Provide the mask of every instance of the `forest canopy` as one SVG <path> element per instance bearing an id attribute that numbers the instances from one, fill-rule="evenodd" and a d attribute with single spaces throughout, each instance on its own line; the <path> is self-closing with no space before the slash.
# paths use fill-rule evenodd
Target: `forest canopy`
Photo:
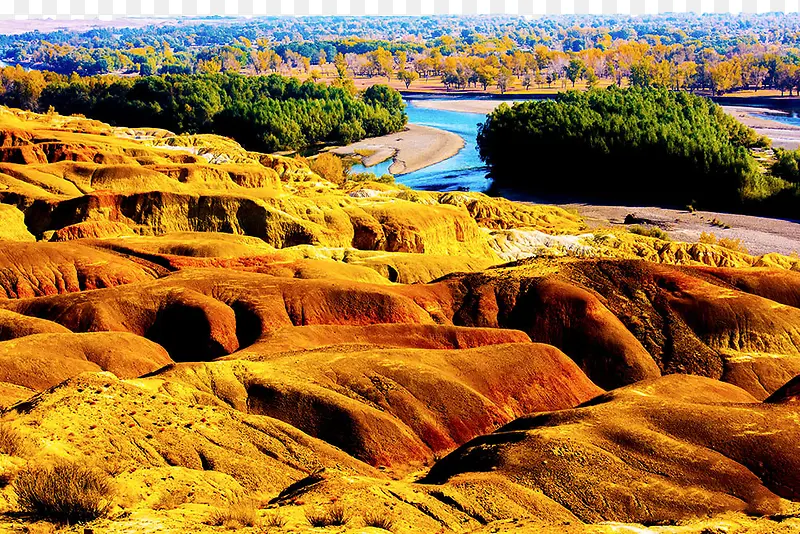
<path id="1" fill-rule="evenodd" d="M 741 124 L 708 99 L 686 93 L 659 89 L 609 89 L 562 93 L 555 100 L 526 102 L 497 108 L 479 128 L 478 145 L 481 158 L 490 166 L 495 189 L 507 188 L 541 194 L 568 194 L 587 198 L 684 206 L 692 204 L 711 209 L 735 209 L 774 202 L 779 193 L 782 201 L 795 194 L 789 182 L 763 172 L 753 156 L 750 149 L 768 145 L 768 141 Z"/>
<path id="2" fill-rule="evenodd" d="M 402 129 L 407 120 L 402 99 L 398 92 L 385 86 L 374 86 L 354 95 L 349 89 L 274 75 L 248 76 L 230 73 L 193 75 L 175 74 L 132 78 L 63 76 L 50 73 L 24 72 L 19 69 L 8 68 L 0 70 L 0 81 L 4 89 L 0 95 L 0 104 L 43 112 L 51 108 L 64 115 L 80 114 L 112 124 L 163 128 L 180 133 L 213 133 L 232 137 L 248 149 L 269 152 L 291 149 L 301 149 L 319 143 L 344 144 L 367 137 L 384 135 Z"/>

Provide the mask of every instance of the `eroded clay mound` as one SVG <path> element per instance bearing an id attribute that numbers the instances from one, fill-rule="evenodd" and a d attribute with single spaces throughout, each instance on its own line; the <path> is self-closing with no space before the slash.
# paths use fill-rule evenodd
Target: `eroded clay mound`
<path id="1" fill-rule="evenodd" d="M 196 471 L 193 479 L 203 478 L 212 484 L 209 492 L 223 494 L 229 490 L 243 487 L 250 492 L 276 493 L 314 470 L 327 467 L 343 473 L 379 476 L 377 472 L 323 442 L 310 437 L 284 423 L 267 417 L 245 414 L 229 407 L 216 398 L 175 382 L 152 379 L 124 382 L 109 373 L 88 373 L 71 379 L 16 406 L 3 415 L 3 423 L 10 424 L 25 436 L 32 456 L 54 454 L 116 473 L 136 473 L 127 482 L 134 485 L 149 477 L 148 469 L 183 468 Z M 167 470 L 165 475 L 177 478 L 176 485 L 185 475 Z M 48 451 L 42 447 L 45 443 L 54 443 Z"/>
<path id="2" fill-rule="evenodd" d="M 528 335 L 518 330 L 506 329 L 460 327 L 445 325 L 414 324 L 376 324 L 362 326 L 340 325 L 314 325 L 282 328 L 263 336 L 257 343 L 220 359 L 233 359 L 259 361 L 269 360 L 288 352 L 316 349 L 327 347 L 348 347 L 350 351 L 362 348 L 461 349 L 508 343 L 521 343 L 530 341 Z"/>
<path id="3" fill-rule="evenodd" d="M 606 299 L 607 305 L 625 324 L 654 358 L 664 373 L 691 373 L 724 380 L 742 387 L 759 399 L 763 399 L 800 371 L 800 310 L 792 305 L 790 292 L 800 293 L 800 277 L 786 271 L 767 269 L 737 269 L 683 268 L 656 265 L 644 262 L 588 262 L 570 265 L 569 277 L 597 291 Z"/>
<path id="4" fill-rule="evenodd" d="M 112 372 L 122 378 L 134 378 L 156 370 L 172 362 L 166 351 L 160 346 L 142 337 L 122 332 L 95 332 L 91 333 L 42 333 L 0 342 L 0 382 L 5 382 L 35 390 L 46 389 L 82 372 L 103 370 Z"/>
<path id="5" fill-rule="evenodd" d="M 22 337 L 34 334 L 49 333 L 70 333 L 70 330 L 55 322 L 23 315 L 5 310 L 0 309 L 0 341 L 5 341 Z"/>
<path id="6" fill-rule="evenodd" d="M 274 265 L 267 271 L 280 276 L 218 268 L 184 269 L 149 283 L 137 283 L 88 293 L 6 301 L 0 307 L 29 316 L 53 320 L 76 332 L 113 330 L 132 332 L 162 344 L 176 361 L 204 361 L 230 354 L 284 328 L 317 325 L 366 326 L 378 324 L 449 325 L 522 330 L 534 341 L 554 345 L 570 356 L 593 381 L 606 390 L 669 373 L 690 373 L 732 382 L 762 400 L 800 372 L 800 309 L 740 290 L 702 270 L 629 260 L 561 260 L 452 276 L 426 285 L 394 285 L 342 263 L 327 271 L 323 260 L 300 260 Z M 746 276 L 774 277 L 771 270 L 756 270 Z"/>
<path id="7" fill-rule="evenodd" d="M 76 244 L 4 242 L 0 249 L 0 297 L 11 298 L 24 298 L 110 287 L 153 279 L 159 275 L 153 267 L 132 261 L 115 254 Z"/>
<path id="8" fill-rule="evenodd" d="M 800 293 L 800 276 L 769 269 L 719 269 L 670 266 L 635 260 L 561 260 L 525 263 L 513 267 L 451 277 L 423 288 L 411 287 L 405 289 L 423 308 L 440 310 L 441 318 L 462 325 L 514 328 L 527 332 L 534 341 L 552 344 L 570 355 L 599 386 L 609 389 L 667 373 L 689 373 L 725 380 L 740 386 L 762 400 L 800 371 L 800 309 L 782 302 L 791 302 L 791 292 Z M 731 284 L 733 276 L 750 282 Z"/>
<path id="9" fill-rule="evenodd" d="M 757 514 L 779 514 L 788 503 L 781 498 L 796 499 L 800 493 L 797 475 L 800 470 L 798 413 L 796 407 L 763 405 L 736 387 L 699 377 L 675 375 L 613 391 L 577 409 L 522 417 L 494 433 L 473 440 L 436 464 L 427 478 L 428 482 L 456 481 L 473 473 L 492 472 L 528 489 L 539 490 L 589 523 L 605 520 L 654 523 L 734 510 Z"/>
<path id="10" fill-rule="evenodd" d="M 20 210 L 13 206 L 5 204 L 0 204 L 0 241 L 35 241 L 35 237 L 29 232 L 25 224 L 24 215 Z"/>
<path id="11" fill-rule="evenodd" d="M 177 232 L 160 236 L 86 240 L 81 243 L 154 262 L 170 270 L 204 267 L 214 267 L 272 274 L 278 276 L 302 278 L 333 278 L 376 283 L 396 282 L 401 283 L 427 282 L 454 272 L 470 272 L 484 269 L 496 263 L 491 258 L 362 250 L 350 248 L 321 248 L 308 245 L 298 245 L 277 250 L 258 238 L 241 235 L 211 232 Z"/>
<path id="12" fill-rule="evenodd" d="M 381 323 L 434 324 L 433 318 L 410 299 L 385 286 L 342 281 L 302 280 L 218 269 L 187 269 L 155 281 L 83 293 L 0 302 L 0 306 L 30 316 L 53 320 L 76 332 L 101 331 L 125 331 L 146 337 L 162 345 L 176 361 L 202 361 L 232 353 L 241 346 L 248 346 L 262 335 L 282 327 L 310 325 L 367 325 Z"/>
<path id="13" fill-rule="evenodd" d="M 259 363 L 233 360 L 203 364 L 179 364 L 159 372 L 156 376 L 177 380 L 214 395 L 240 410 L 280 419 L 305 432 L 333 444 L 355 457 L 374 465 L 402 467 L 429 462 L 435 456 L 525 413 L 572 407 L 601 393 L 570 359 L 553 347 L 529 343 L 514 343 L 459 350 L 394 349 L 348 350 L 342 345 L 315 350 L 284 354 Z"/>

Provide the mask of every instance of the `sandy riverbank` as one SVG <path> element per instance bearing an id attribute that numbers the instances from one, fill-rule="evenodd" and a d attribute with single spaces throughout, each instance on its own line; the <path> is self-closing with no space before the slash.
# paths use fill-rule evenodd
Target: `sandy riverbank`
<path id="1" fill-rule="evenodd" d="M 697 242 L 703 232 L 715 235 L 719 238 L 739 239 L 751 254 L 758 255 L 774 252 L 789 254 L 800 252 L 800 224 L 790 221 L 756 216 L 699 211 L 692 213 L 688 211 L 653 207 L 633 207 L 580 204 L 566 204 L 561 207 L 576 210 L 593 227 L 623 226 L 626 215 L 631 214 L 640 219 L 644 219 L 666 231 L 674 241 Z M 710 223 L 715 219 L 731 227 L 721 228 Z"/>
<path id="2" fill-rule="evenodd" d="M 362 163 L 367 167 L 377 164 L 390 158 L 395 158 L 389 169 L 390 174 L 399 175 L 409 173 L 434 164 L 454 156 L 464 147 L 464 142 L 461 137 L 453 133 L 431 127 L 409 124 L 404 131 L 380 137 L 367 139 L 342 147 L 335 148 L 330 151 L 336 154 L 346 156 L 363 156 Z"/>
<path id="3" fill-rule="evenodd" d="M 772 139 L 773 146 L 790 149 L 795 149 L 800 148 L 800 127 L 769 119 L 768 116 L 773 116 L 786 115 L 786 113 L 778 110 L 735 106 L 723 106 L 723 109 L 728 113 L 744 124 L 752 128 L 758 133 Z"/>

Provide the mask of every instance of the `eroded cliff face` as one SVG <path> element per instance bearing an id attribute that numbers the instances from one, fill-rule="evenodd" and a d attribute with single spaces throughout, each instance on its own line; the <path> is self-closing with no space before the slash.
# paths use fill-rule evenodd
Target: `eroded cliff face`
<path id="1" fill-rule="evenodd" d="M 108 473 L 115 489 L 110 516 L 92 523 L 97 531 L 213 532 L 209 516 L 245 503 L 263 525 L 241 530 L 258 532 L 277 512 L 292 532 L 314 531 L 305 515 L 342 503 L 351 521 L 341 531 L 363 532 L 376 516 L 391 518 L 393 532 L 613 532 L 626 527 L 598 523 L 686 524 L 674 529 L 797 530 L 800 492 L 798 375 L 800 371 L 800 266 L 797 259 L 773 254 L 755 257 L 714 245 L 668 242 L 609 229 L 588 230 L 581 217 L 555 207 L 520 204 L 475 193 L 429 193 L 378 183 L 333 184 L 314 174 L 302 160 L 248 152 L 226 138 L 113 128 L 95 121 L 1 109 L 0 114 L 0 359 L 0 430 L 17 435 L 26 446 L 0 453 L 0 514 L 17 510 L 13 479 L 25 468 L 68 458 Z M 32 520 L 0 515 L 0 529 L 23 532 Z"/>

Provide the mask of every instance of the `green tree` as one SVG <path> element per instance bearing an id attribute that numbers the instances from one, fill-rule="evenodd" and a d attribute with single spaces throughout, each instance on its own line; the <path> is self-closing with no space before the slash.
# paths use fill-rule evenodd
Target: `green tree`
<path id="1" fill-rule="evenodd" d="M 498 88 L 501 92 L 501 94 L 504 94 L 510 85 L 516 80 L 510 68 L 502 67 L 499 71 L 496 82 Z"/>
<path id="2" fill-rule="evenodd" d="M 481 65 L 475 69 L 475 71 L 478 77 L 478 80 L 482 86 L 484 91 L 488 88 L 489 85 L 493 85 L 495 83 L 500 72 L 499 68 L 491 65 Z"/>
<path id="3" fill-rule="evenodd" d="M 572 58 L 565 68 L 565 75 L 571 82 L 574 88 L 576 81 L 582 77 L 586 71 L 586 66 L 584 62 L 579 58 Z"/>
<path id="4" fill-rule="evenodd" d="M 403 70 L 397 73 L 398 80 L 399 79 L 404 82 L 407 89 L 409 88 L 411 84 L 419 78 L 419 74 L 415 71 Z"/>

